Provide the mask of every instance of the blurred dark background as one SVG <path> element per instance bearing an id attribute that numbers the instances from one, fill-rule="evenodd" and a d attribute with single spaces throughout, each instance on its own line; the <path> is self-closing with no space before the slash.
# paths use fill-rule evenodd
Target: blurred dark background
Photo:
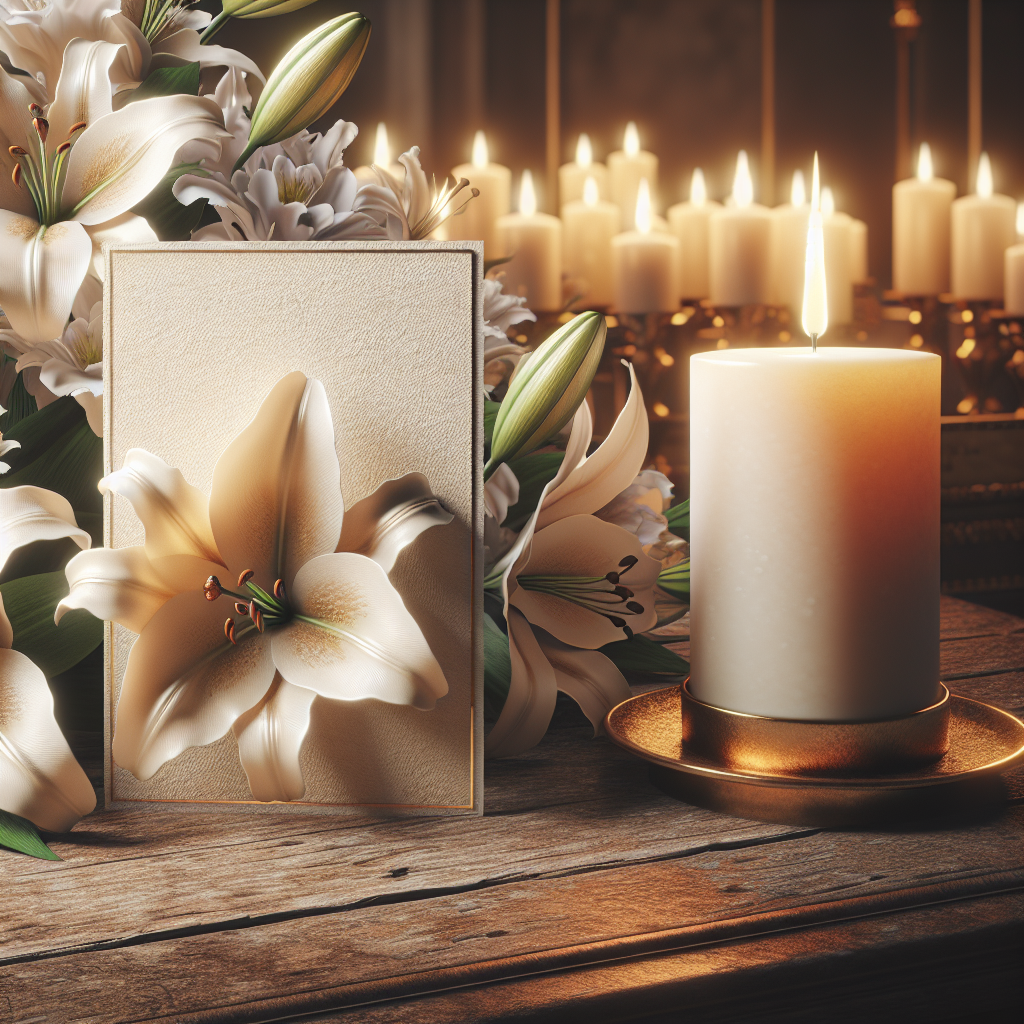
<path id="1" fill-rule="evenodd" d="M 693 166 L 704 167 L 712 196 L 721 197 L 729 190 L 737 149 L 749 150 L 760 201 L 786 201 L 793 168 L 807 167 L 816 148 L 840 208 L 869 223 L 871 272 L 885 288 L 890 281 L 890 191 L 894 176 L 896 51 L 892 0 L 775 0 L 776 195 L 761 196 L 759 173 L 761 134 L 761 1 L 757 0 L 561 0 L 561 136 L 563 160 L 571 160 L 579 131 L 590 133 L 598 160 L 620 145 L 625 122 L 637 120 L 643 145 L 661 157 L 660 206 L 682 199 Z M 494 159 L 518 172 L 531 167 L 543 194 L 545 159 L 545 0 L 363 0 L 359 7 L 374 23 L 369 49 L 351 87 L 325 122 L 343 117 L 360 125 L 361 133 L 351 150 L 353 164 L 371 162 L 376 122 L 386 121 L 395 153 L 418 143 L 425 167 L 441 176 L 468 157 L 472 135 L 479 126 L 487 131 Z M 961 194 L 968 190 L 967 83 L 968 0 L 918 0 L 921 28 L 911 47 L 911 140 L 931 143 L 937 174 L 955 181 Z M 983 145 L 992 158 L 997 190 L 1024 200 L 1024 79 L 1017 65 L 1024 40 L 1024 1 L 983 0 Z M 321 0 L 289 16 L 229 23 L 216 41 L 244 50 L 268 73 L 297 38 L 325 19 L 353 8 L 347 0 Z"/>

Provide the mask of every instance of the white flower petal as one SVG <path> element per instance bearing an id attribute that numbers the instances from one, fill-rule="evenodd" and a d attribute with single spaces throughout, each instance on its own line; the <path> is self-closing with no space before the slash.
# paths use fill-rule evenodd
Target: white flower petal
<path id="1" fill-rule="evenodd" d="M 313 691 L 288 684 L 278 673 L 271 688 L 261 702 L 241 716 L 232 727 L 238 743 L 239 755 L 253 796 L 260 801 L 289 801 L 301 799 L 306 789 L 299 761 L 299 754 L 309 726 L 311 706 L 317 695 Z"/>
<path id="2" fill-rule="evenodd" d="M 105 269 L 102 248 L 104 242 L 157 242 L 158 238 L 146 219 L 131 213 L 126 213 L 98 225 L 90 225 L 87 229 L 92 245 L 92 256 L 91 269 L 93 274 L 100 281 L 104 280 Z"/>
<path id="3" fill-rule="evenodd" d="M 78 527 L 70 503 L 62 496 L 52 491 L 33 486 L 0 488 L 0 571 L 12 552 L 22 546 L 37 541 L 70 538 L 84 550 L 91 546 L 91 535 Z"/>
<path id="4" fill-rule="evenodd" d="M 103 400 L 102 395 L 98 396 L 93 394 L 89 391 L 81 391 L 74 394 L 75 401 L 82 406 L 86 413 L 87 421 L 94 434 L 98 437 L 103 438 Z"/>
<path id="5" fill-rule="evenodd" d="M 263 698 L 274 677 L 269 638 L 253 629 L 233 645 L 225 639 L 223 625 L 231 604 L 222 601 L 208 602 L 200 591 L 175 595 L 154 614 L 131 650 L 118 702 L 112 750 L 115 761 L 142 781 L 151 777 L 162 765 L 190 747 L 206 745 L 226 734 L 234 722 Z"/>
<path id="6" fill-rule="evenodd" d="M 48 148 L 52 149 L 68 138 L 70 127 L 84 121 L 87 125 L 112 112 L 112 98 L 110 70 L 121 48 L 113 43 L 76 38 L 71 40 L 64 51 L 62 67 L 54 99 L 46 113 L 51 136 Z"/>
<path id="7" fill-rule="evenodd" d="M 428 709 L 449 690 L 444 676 L 423 635 L 382 568 L 369 558 L 347 552 L 320 556 L 305 564 L 295 577 L 290 598 L 299 615 L 317 620 L 317 626 L 298 618 L 275 632 L 272 639 L 274 662 L 283 676 L 295 685 L 303 686 L 331 699 L 354 700 L 369 698 Z"/>
<path id="8" fill-rule="evenodd" d="M 31 115 L 27 111 L 33 100 L 23 83 L 27 80 L 22 76 L 13 76 L 0 66 L 0 145 L 2 143 L 5 177 L 9 177 L 9 163 L 7 152 L 9 146 L 20 146 L 26 149 L 35 139 L 31 127 Z"/>
<path id="9" fill-rule="evenodd" d="M 2 592 L 0 595 L 0 649 L 10 649 L 13 644 L 13 629 L 4 609 Z"/>
<path id="10" fill-rule="evenodd" d="M 503 523 L 507 515 L 509 508 L 519 500 L 520 487 L 519 482 L 514 473 L 507 464 L 502 463 L 486 483 L 484 489 L 485 507 L 488 514 L 499 524 Z"/>
<path id="11" fill-rule="evenodd" d="M 29 820 L 43 830 L 63 832 L 96 807 L 95 792 L 73 755 L 54 718 L 52 697 L 43 674 L 27 657 L 13 650 L 0 649 L 0 808 Z"/>
<path id="12" fill-rule="evenodd" d="M 454 519 L 434 497 L 428 479 L 420 473 L 410 473 L 399 479 L 383 482 L 372 494 L 358 502 L 345 513 L 338 551 L 362 554 L 378 563 L 387 574 L 391 571 L 400 552 L 423 532 L 433 526 L 446 525 Z"/>
<path id="13" fill-rule="evenodd" d="M 174 66 L 186 63 L 200 63 L 201 67 L 223 67 L 237 68 L 261 82 L 265 82 L 265 78 L 259 67 L 248 57 L 238 51 L 218 45 L 200 44 L 199 33 L 191 28 L 186 27 L 160 38 L 154 46 L 153 67 Z M 179 60 L 167 60 L 168 56 Z"/>

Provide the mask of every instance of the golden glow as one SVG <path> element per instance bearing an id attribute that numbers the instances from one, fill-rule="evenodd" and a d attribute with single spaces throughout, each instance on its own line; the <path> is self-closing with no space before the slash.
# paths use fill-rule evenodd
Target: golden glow
<path id="1" fill-rule="evenodd" d="M 680 311 L 673 314 L 670 321 L 673 326 L 682 326 L 687 322 L 691 315 L 684 311 Z"/>
<path id="2" fill-rule="evenodd" d="M 658 401 L 653 404 L 652 411 L 659 417 L 667 417 L 670 413 L 669 408 L 662 402 Z"/>
<path id="3" fill-rule="evenodd" d="M 637 231 L 643 234 L 649 234 L 652 226 L 652 215 L 649 185 L 646 178 L 641 178 L 638 189 L 635 216 L 635 223 Z"/>
<path id="4" fill-rule="evenodd" d="M 471 162 L 474 167 L 481 168 L 486 167 L 489 162 L 489 157 L 488 146 L 485 134 L 482 130 L 478 130 L 475 135 L 473 141 Z"/>
<path id="5" fill-rule="evenodd" d="M 746 207 L 751 205 L 753 201 L 753 187 L 746 150 L 741 150 L 738 155 L 732 193 L 734 204 L 738 207 Z"/>
<path id="6" fill-rule="evenodd" d="M 698 167 L 694 169 L 691 179 L 690 190 L 690 203 L 694 205 L 701 206 L 705 205 L 707 201 L 707 193 L 705 179 L 702 169 Z"/>
<path id="7" fill-rule="evenodd" d="M 591 142 L 587 133 L 581 133 L 577 141 L 575 160 L 576 164 L 581 167 L 590 167 L 593 162 L 593 154 Z"/>
<path id="8" fill-rule="evenodd" d="M 921 181 L 932 181 L 934 174 L 932 158 L 930 147 L 927 142 L 922 142 L 920 147 L 917 168 L 917 178 Z"/>
<path id="9" fill-rule="evenodd" d="M 719 350 L 723 350 L 729 348 L 729 341 L 724 338 L 719 338 L 716 343 L 716 348 Z"/>
<path id="10" fill-rule="evenodd" d="M 805 333 L 812 338 L 819 337 L 825 333 L 828 323 L 826 278 L 825 273 L 822 215 L 820 207 L 820 186 L 818 156 L 815 152 L 811 194 L 811 208 L 809 220 L 805 262 L 805 281 L 802 311 L 802 325 Z"/>
<path id="11" fill-rule="evenodd" d="M 993 182 L 991 164 L 987 152 L 982 152 L 979 159 L 976 181 L 976 194 L 982 198 L 990 198 L 993 194 Z"/>
<path id="12" fill-rule="evenodd" d="M 1018 235 L 1024 237 L 1024 203 L 1018 203 L 1016 214 L 1016 231 Z"/>
<path id="13" fill-rule="evenodd" d="M 724 326 L 724 319 L 720 315 L 716 315 L 712 320 L 713 326 L 720 328 Z"/>
<path id="14" fill-rule="evenodd" d="M 793 174 L 791 189 L 791 205 L 795 207 L 802 207 L 806 202 L 806 192 L 804 176 L 801 169 L 796 169 Z"/>
<path id="15" fill-rule="evenodd" d="M 973 311 L 969 309 L 966 309 L 961 312 L 961 319 L 963 323 L 972 323 L 974 316 Z"/>
<path id="16" fill-rule="evenodd" d="M 636 156 L 640 150 L 640 145 L 637 127 L 634 121 L 630 121 L 627 125 L 625 130 L 623 142 L 623 151 L 628 156 Z"/>
<path id="17" fill-rule="evenodd" d="M 390 149 L 387 129 L 384 121 L 377 124 L 375 141 L 373 163 L 377 166 L 383 169 L 387 169 L 390 164 Z"/>
<path id="18" fill-rule="evenodd" d="M 956 351 L 956 356 L 961 359 L 965 359 L 969 357 L 976 347 L 976 342 L 974 338 L 965 338 L 962 344 Z"/>
<path id="19" fill-rule="evenodd" d="M 660 364 L 666 368 L 673 366 L 675 361 L 674 357 L 663 349 L 659 347 L 655 349 L 655 356 Z"/>
<path id="20" fill-rule="evenodd" d="M 790 331 L 784 330 L 779 333 L 778 337 L 780 341 L 786 343 L 791 340 L 791 336 Z"/>
<path id="21" fill-rule="evenodd" d="M 597 183 L 593 176 L 588 175 L 585 180 L 583 191 L 583 201 L 586 206 L 591 207 L 596 206 L 599 200 L 599 191 Z"/>
<path id="22" fill-rule="evenodd" d="M 972 396 L 968 396 L 960 401 L 957 406 L 957 411 L 962 414 L 969 414 L 974 410 L 977 404 L 977 399 Z"/>
<path id="23" fill-rule="evenodd" d="M 923 339 L 922 335 L 918 334 L 914 334 L 910 339 L 910 346 L 915 349 L 923 347 Z"/>
<path id="24" fill-rule="evenodd" d="M 835 203 L 833 194 L 831 188 L 826 186 L 821 191 L 821 200 L 820 204 L 822 216 L 827 217 L 834 215 L 835 211 Z"/>
<path id="25" fill-rule="evenodd" d="M 523 171 L 521 179 L 519 206 L 519 214 L 526 216 L 531 216 L 535 214 L 537 209 L 536 197 L 531 173 L 528 169 Z"/>
<path id="26" fill-rule="evenodd" d="M 908 319 L 910 323 L 916 325 L 921 323 L 923 318 L 922 313 L 918 310 L 912 310 L 909 314 Z"/>
<path id="27" fill-rule="evenodd" d="M 618 327 L 618 319 L 613 315 L 608 315 L 605 317 L 606 323 L 606 327 L 610 329 Z"/>

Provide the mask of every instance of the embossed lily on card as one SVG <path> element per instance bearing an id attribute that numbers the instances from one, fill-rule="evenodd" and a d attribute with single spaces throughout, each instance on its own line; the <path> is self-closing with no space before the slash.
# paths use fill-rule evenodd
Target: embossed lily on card
<path id="1" fill-rule="evenodd" d="M 428 710 L 449 691 L 447 681 L 423 633 L 388 576 L 400 551 L 427 529 L 452 521 L 421 473 L 389 481 L 345 511 L 331 414 L 323 384 L 295 371 L 280 380 L 217 462 L 209 498 L 160 458 L 140 449 L 129 449 L 120 468 L 103 479 L 100 488 L 129 500 L 145 529 L 144 546 L 83 551 L 66 568 L 72 591 L 57 609 L 57 621 L 70 608 L 83 608 L 139 633 L 129 656 L 117 706 L 112 752 L 116 763 L 144 781 L 188 748 L 210 744 L 233 732 L 253 796 L 260 801 L 300 801 L 306 789 L 299 754 L 318 701 L 376 700 Z"/>

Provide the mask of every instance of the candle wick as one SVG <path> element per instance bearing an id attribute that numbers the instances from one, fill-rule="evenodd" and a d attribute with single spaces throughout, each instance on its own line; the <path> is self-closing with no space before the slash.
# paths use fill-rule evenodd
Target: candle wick
<path id="1" fill-rule="evenodd" d="M 818 335 L 817 333 L 811 333 L 810 337 L 811 341 L 812 353 L 816 353 L 816 346 Z"/>

